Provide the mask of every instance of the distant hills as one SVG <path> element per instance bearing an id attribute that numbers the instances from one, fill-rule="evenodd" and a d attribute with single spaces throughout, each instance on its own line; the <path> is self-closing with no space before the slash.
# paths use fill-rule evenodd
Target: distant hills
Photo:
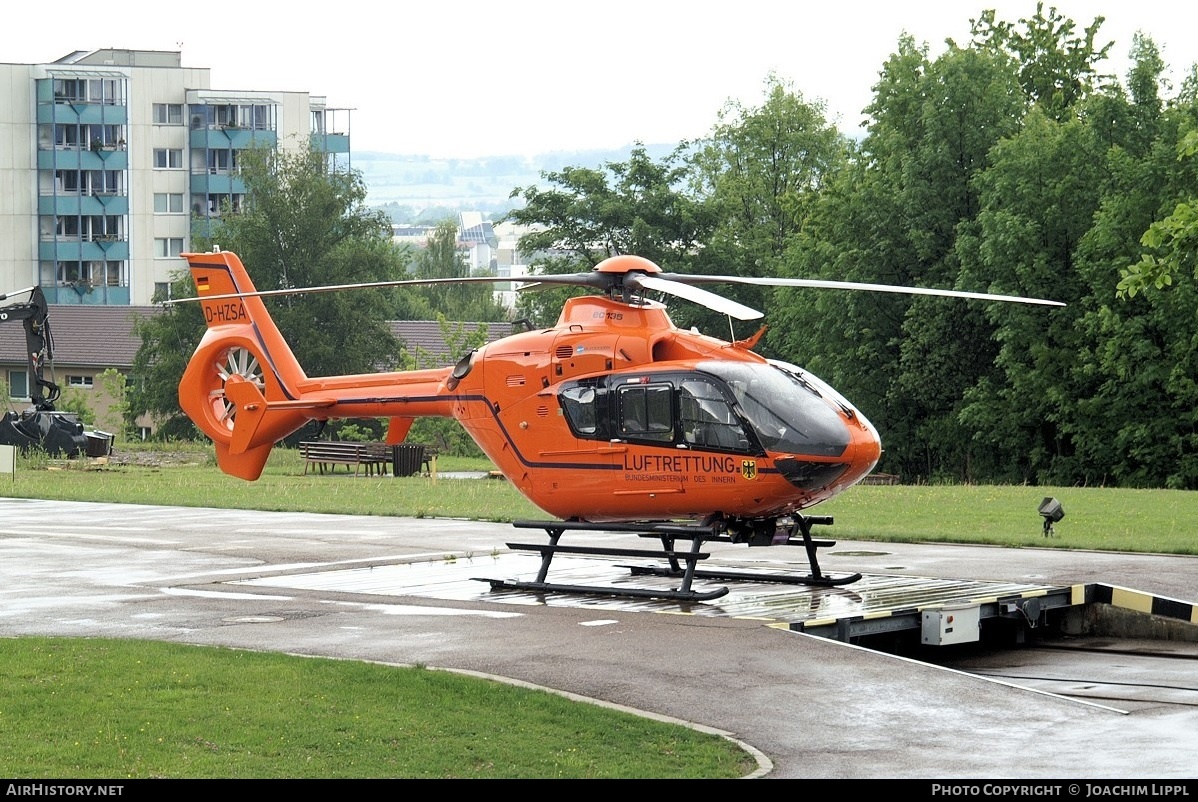
<path id="1" fill-rule="evenodd" d="M 373 207 L 386 207 L 398 223 L 410 216 L 413 223 L 424 210 L 434 207 L 445 209 L 482 211 L 498 216 L 516 205 L 510 196 L 514 189 L 543 183 L 542 173 L 557 171 L 567 166 L 597 168 L 608 162 L 624 162 L 630 157 L 632 146 L 614 150 L 563 151 L 530 156 L 496 156 L 472 159 L 436 159 L 428 156 L 374 152 L 352 152 L 350 166 L 361 173 L 368 192 L 368 203 Z M 671 153 L 677 145 L 643 145 L 646 151 L 655 160 Z"/>

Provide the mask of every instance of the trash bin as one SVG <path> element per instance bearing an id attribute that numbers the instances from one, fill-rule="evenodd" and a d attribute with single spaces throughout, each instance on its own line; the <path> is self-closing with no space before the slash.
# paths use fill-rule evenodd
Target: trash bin
<path id="1" fill-rule="evenodd" d="M 104 457 L 111 455 L 112 447 L 113 435 L 99 430 L 84 431 L 85 441 L 85 452 L 87 457 Z"/>
<path id="2" fill-rule="evenodd" d="M 425 446 L 421 444 L 398 444 L 392 446 L 392 473 L 395 477 L 416 475 L 420 472 L 424 459 Z"/>

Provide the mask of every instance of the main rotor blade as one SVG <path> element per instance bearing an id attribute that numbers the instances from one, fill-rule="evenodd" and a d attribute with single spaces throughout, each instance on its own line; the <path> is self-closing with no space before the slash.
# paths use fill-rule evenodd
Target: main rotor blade
<path id="1" fill-rule="evenodd" d="M 763 313 L 732 300 L 692 285 L 655 276 L 639 275 L 625 278 L 625 284 L 635 289 L 639 288 L 657 291 L 688 300 L 739 320 L 752 320 L 764 317 Z"/>
<path id="2" fill-rule="evenodd" d="M 592 273 L 556 274 L 531 274 L 524 276 L 519 279 L 523 284 L 520 291 L 541 291 L 551 289 L 556 285 L 582 286 L 606 291 L 613 283 L 611 279 L 602 274 Z"/>
<path id="3" fill-rule="evenodd" d="M 856 290 L 951 297 L 1063 307 L 1066 303 L 1050 300 L 1026 297 L 920 287 L 827 280 L 765 277 L 761 278 L 733 276 L 716 276 L 677 274 L 663 274 L 657 279 L 687 284 L 721 283 Z"/>
<path id="4" fill-rule="evenodd" d="M 503 277 L 478 276 L 474 277 L 443 278 L 395 280 L 337 285 L 331 285 L 258 291 L 173 299 L 164 301 L 165 306 L 180 303 L 250 297 L 264 297 L 342 291 L 356 289 L 445 284 L 474 283 L 525 283 L 524 279 Z"/>

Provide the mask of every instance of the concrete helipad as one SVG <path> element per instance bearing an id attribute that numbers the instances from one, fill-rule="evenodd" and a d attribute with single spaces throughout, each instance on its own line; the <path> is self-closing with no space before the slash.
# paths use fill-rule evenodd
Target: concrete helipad
<path id="1" fill-rule="evenodd" d="M 0 499 L 0 634 L 143 638 L 435 667 L 492 675 L 712 728 L 760 750 L 775 778 L 1193 778 L 1198 747 L 1198 706 L 1147 706 L 1124 714 L 798 632 L 779 622 L 865 602 L 874 585 L 819 590 L 801 601 L 797 588 L 738 588 L 713 607 L 687 610 L 654 602 L 566 601 L 494 591 L 474 578 L 528 574 L 529 557 L 505 549 L 513 531 L 505 525 L 441 519 L 400 519 Z M 1186 604 L 1198 583 L 1198 561 L 1192 558 L 1020 549 L 842 542 L 820 554 L 825 572 L 858 571 L 879 584 L 907 576 L 1012 588 L 1097 584 Z M 801 564 L 802 550 L 750 550 L 731 545 L 713 550 L 712 560 L 739 567 L 764 559 Z M 578 539 L 610 544 L 620 539 L 587 532 Z M 587 564 L 577 570 L 605 573 L 613 566 Z"/>
<path id="2" fill-rule="evenodd" d="M 452 557 L 374 566 L 288 573 L 235 581 L 231 584 L 264 588 L 286 588 L 395 597 L 410 596 L 444 600 L 489 602 L 497 604 L 556 606 L 635 611 L 677 612 L 696 615 L 753 618 L 790 625 L 859 616 L 875 620 L 892 611 L 978 598 L 1011 597 L 1045 593 L 1053 588 L 1040 583 L 998 582 L 891 574 L 868 574 L 845 586 L 827 587 L 759 581 L 703 580 L 703 587 L 726 587 L 729 592 L 720 598 L 698 602 L 623 598 L 598 594 L 541 593 L 528 590 L 493 590 L 487 580 L 533 578 L 540 567 L 540 557 L 508 552 L 484 556 Z M 677 578 L 636 575 L 627 567 L 636 561 L 599 558 L 557 556 L 552 565 L 552 578 L 557 582 L 585 586 L 609 586 L 616 592 L 623 588 L 654 588 L 668 590 L 678 585 Z M 705 563 L 705 568 L 776 574 L 785 570 L 807 574 L 807 564 L 764 559 L 726 560 Z"/>

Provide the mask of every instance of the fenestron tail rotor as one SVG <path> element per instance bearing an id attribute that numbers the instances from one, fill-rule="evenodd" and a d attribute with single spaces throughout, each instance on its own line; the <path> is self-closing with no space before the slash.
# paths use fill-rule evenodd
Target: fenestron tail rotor
<path id="1" fill-rule="evenodd" d="M 248 349 L 241 347 L 231 347 L 223 352 L 214 365 L 214 373 L 208 395 L 216 420 L 232 432 L 234 428 L 237 407 L 228 397 L 226 388 L 230 378 L 235 376 L 256 386 L 259 392 L 265 392 L 265 384 L 262 366 L 256 356 Z"/>

